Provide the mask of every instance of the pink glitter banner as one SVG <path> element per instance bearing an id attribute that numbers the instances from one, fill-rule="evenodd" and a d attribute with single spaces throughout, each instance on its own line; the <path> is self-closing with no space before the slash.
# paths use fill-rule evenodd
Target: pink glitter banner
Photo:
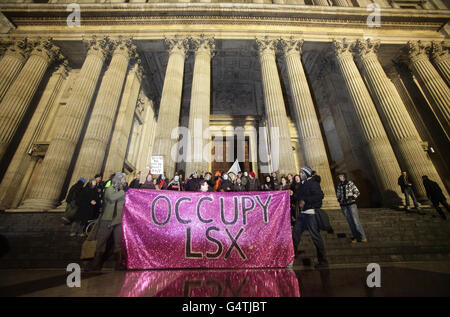
<path id="1" fill-rule="evenodd" d="M 270 268 L 285 267 L 292 263 L 294 258 L 290 221 L 289 195 L 288 191 L 229 193 L 206 193 L 129 189 L 126 194 L 123 215 L 123 244 L 125 260 L 128 269 L 198 268 Z"/>
<path id="2" fill-rule="evenodd" d="M 200 270 L 196 271 L 184 270 L 178 270 L 128 271 L 125 276 L 124 281 L 115 285 L 122 285 L 118 296 L 127 297 L 246 297 L 300 297 L 299 282 L 294 272 L 286 269 L 251 269 L 247 270 L 234 270 L 230 271 L 216 270 L 212 271 L 208 270 Z"/>

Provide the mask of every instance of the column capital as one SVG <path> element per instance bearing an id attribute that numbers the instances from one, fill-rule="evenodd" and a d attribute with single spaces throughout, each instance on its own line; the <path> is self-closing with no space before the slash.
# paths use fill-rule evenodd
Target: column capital
<path id="1" fill-rule="evenodd" d="M 83 37 L 83 41 L 85 44 L 87 48 L 87 55 L 96 55 L 102 59 L 104 61 L 109 53 L 111 49 L 111 42 L 109 38 L 110 37 L 98 37 L 94 35 L 95 36 L 89 37 Z"/>
<path id="2" fill-rule="evenodd" d="M 176 36 L 165 36 L 164 41 L 165 44 L 169 52 L 169 55 L 174 54 L 179 54 L 183 56 L 185 56 L 189 48 L 189 38 L 185 37 L 179 37 L 175 35 Z"/>
<path id="3" fill-rule="evenodd" d="M 418 41 L 408 41 L 405 48 L 408 56 L 411 62 L 414 63 L 420 60 L 427 59 L 428 59 L 427 53 L 429 50 L 429 46 L 424 44 L 420 40 Z"/>
<path id="4" fill-rule="evenodd" d="M 304 41 L 303 39 L 296 39 L 292 36 L 287 39 L 281 38 L 280 40 L 280 44 L 282 48 L 285 55 L 286 56 L 288 56 L 292 54 L 296 54 L 301 55 L 302 53 L 302 48 Z"/>
<path id="5" fill-rule="evenodd" d="M 30 45 L 29 41 L 25 38 L 18 39 L 14 38 L 11 38 L 6 40 L 5 44 L 8 46 L 5 51 L 5 55 L 10 55 L 18 57 L 24 59 L 29 55 L 30 51 Z"/>
<path id="6" fill-rule="evenodd" d="M 113 51 L 113 55 L 119 54 L 124 56 L 128 59 L 134 59 L 138 58 L 136 47 L 133 43 L 133 41 L 132 37 L 125 37 L 119 36 L 119 38 L 111 40 L 112 47 Z"/>
<path id="7" fill-rule="evenodd" d="M 71 68 L 67 59 L 64 59 L 56 66 L 55 73 L 61 74 L 61 75 L 65 80 L 68 76 L 68 74 L 71 70 Z"/>
<path id="8" fill-rule="evenodd" d="M 367 40 L 360 39 L 359 38 L 353 46 L 353 49 L 357 56 L 361 58 L 364 58 L 370 55 L 375 56 L 378 50 L 380 45 L 380 41 L 378 40 L 366 39 Z"/>
<path id="9" fill-rule="evenodd" d="M 444 41 L 441 42 L 433 41 L 431 45 L 431 56 L 433 60 L 439 62 L 440 60 L 447 59 L 449 58 L 448 47 Z"/>
<path id="10" fill-rule="evenodd" d="M 263 37 L 256 37 L 256 43 L 260 56 L 267 54 L 275 55 L 276 52 L 279 39 L 273 38 L 271 38 L 267 36 Z"/>
<path id="11" fill-rule="evenodd" d="M 58 46 L 55 45 L 52 38 L 37 38 L 39 39 L 33 41 L 32 44 L 32 51 L 30 55 L 36 55 L 41 57 L 50 62 L 57 60 L 63 59 L 63 57 Z"/>
<path id="12" fill-rule="evenodd" d="M 336 57 L 344 56 L 345 55 L 350 56 L 352 55 L 351 50 L 352 52 L 352 43 L 348 41 L 344 38 L 342 41 L 340 40 L 333 39 L 332 44 L 333 51 Z"/>
<path id="13" fill-rule="evenodd" d="M 215 46 L 215 41 L 214 36 L 212 36 L 208 37 L 203 34 L 199 35 L 201 36 L 189 38 L 192 46 L 192 48 L 195 52 L 196 56 L 198 54 L 206 54 L 210 56 L 211 58 L 214 54 Z"/>

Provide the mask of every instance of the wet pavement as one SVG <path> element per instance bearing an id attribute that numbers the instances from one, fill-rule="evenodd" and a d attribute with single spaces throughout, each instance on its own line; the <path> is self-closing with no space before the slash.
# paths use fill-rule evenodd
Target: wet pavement
<path id="1" fill-rule="evenodd" d="M 70 273 L 63 270 L 0 270 L 0 296 L 55 297 L 136 297 L 140 296 L 153 297 L 371 297 L 450 296 L 450 262 L 418 262 L 416 263 L 396 263 L 380 264 L 381 270 L 380 278 L 381 288 L 368 288 L 366 282 L 367 278 L 371 272 L 366 271 L 366 266 L 333 266 L 325 270 L 318 270 L 295 267 L 291 269 L 217 270 L 171 270 L 117 271 L 105 270 L 97 273 L 81 272 L 81 287 L 68 287 L 66 281 Z"/>

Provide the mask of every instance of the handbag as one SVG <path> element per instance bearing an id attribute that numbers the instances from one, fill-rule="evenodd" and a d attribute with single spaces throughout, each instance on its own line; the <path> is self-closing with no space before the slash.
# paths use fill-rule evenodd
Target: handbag
<path id="1" fill-rule="evenodd" d="M 97 244 L 97 240 L 85 240 L 82 246 L 80 259 L 85 260 L 94 258 L 96 250 Z"/>
<path id="2" fill-rule="evenodd" d="M 97 240 L 96 238 L 101 219 L 101 215 L 98 220 L 95 223 L 95 225 L 82 245 L 80 259 L 85 260 L 94 258 L 96 251 L 97 244 Z"/>

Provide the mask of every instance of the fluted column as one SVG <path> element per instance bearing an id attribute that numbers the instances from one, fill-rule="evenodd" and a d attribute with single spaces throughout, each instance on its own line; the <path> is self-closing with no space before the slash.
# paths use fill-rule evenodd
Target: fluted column
<path id="1" fill-rule="evenodd" d="M 114 51 L 108 68 L 103 77 L 87 128 L 80 150 L 70 184 L 75 183 L 80 177 L 91 178 L 96 174 L 100 173 L 105 156 L 106 148 L 111 134 L 114 118 L 116 114 L 130 59 L 136 57 L 136 48 L 132 43 L 131 39 L 120 39 L 114 42 Z"/>
<path id="2" fill-rule="evenodd" d="M 409 66 L 415 76 L 419 81 L 425 93 L 433 108 L 433 110 L 442 128 L 448 137 L 450 137 L 450 89 L 438 73 L 429 60 L 425 50 L 429 49 L 419 41 L 415 42 L 407 42 L 407 47 L 409 58 Z"/>
<path id="3" fill-rule="evenodd" d="M 350 2 L 349 4 L 349 0 L 333 0 L 336 6 L 338 6 L 347 7 L 352 6 Z"/>
<path id="4" fill-rule="evenodd" d="M 292 111 L 293 118 L 296 123 L 299 139 L 300 146 L 304 153 L 305 163 L 316 171 L 322 177 L 321 186 L 324 193 L 324 207 L 328 208 L 339 206 L 336 199 L 336 194 L 328 160 L 326 151 L 314 105 L 301 60 L 301 53 L 303 40 L 295 40 L 291 38 L 288 40 L 281 40 L 288 71 L 289 81 L 293 104 Z"/>
<path id="5" fill-rule="evenodd" d="M 327 0 L 312 0 L 314 5 L 321 6 L 329 6 L 329 4 Z"/>
<path id="6" fill-rule="evenodd" d="M 333 40 L 333 46 L 336 58 L 337 64 L 342 74 L 346 88 L 352 101 L 355 112 L 358 119 L 365 145 L 376 180 L 382 196 L 383 204 L 387 206 L 398 205 L 401 194 L 397 183 L 397 179 L 401 172 L 396 158 L 374 104 L 353 59 L 350 49 L 350 45 L 344 41 L 339 41 Z"/>
<path id="7" fill-rule="evenodd" d="M 275 57 L 276 46 L 278 41 L 267 37 L 262 39 L 256 39 L 258 47 L 261 65 L 262 81 L 264 96 L 266 114 L 268 125 L 268 129 L 270 136 L 271 160 L 274 171 L 278 170 L 280 174 L 294 173 L 296 171 L 294 154 L 292 150 L 291 139 L 289 131 L 289 126 L 283 97 Z M 278 153 L 272 150 L 276 144 L 273 144 L 274 138 L 274 129 L 278 129 L 279 134 L 278 139 Z"/>
<path id="8" fill-rule="evenodd" d="M 136 63 L 131 69 L 128 74 L 122 98 L 114 128 L 104 172 L 105 177 L 107 177 L 113 173 L 122 170 L 125 159 L 128 141 L 130 133 L 139 93 L 141 88 L 142 74 L 142 68 Z"/>
<path id="9" fill-rule="evenodd" d="M 450 54 L 448 53 L 448 49 L 444 46 L 444 42 L 439 43 L 435 42 L 432 43 L 432 47 L 431 54 L 432 60 L 437 69 L 440 73 L 448 85 L 450 86 Z"/>
<path id="10" fill-rule="evenodd" d="M 23 191 L 30 179 L 26 178 L 26 173 L 30 164 L 32 163 L 33 159 L 29 154 L 34 142 L 45 139 L 42 134 L 44 127 L 51 118 L 57 107 L 56 101 L 57 97 L 61 92 L 61 88 L 68 75 L 68 64 L 65 60 L 53 74 L 49 80 L 42 96 L 31 120 L 9 165 L 0 185 L 0 206 L 3 208 L 17 208 L 13 201 L 19 201 L 23 195 Z"/>
<path id="11" fill-rule="evenodd" d="M 48 210 L 54 207 L 58 204 L 68 170 L 90 105 L 102 70 L 109 47 L 109 42 L 107 38 L 98 39 L 95 37 L 87 41 L 88 49 L 87 55 L 67 103 L 67 108 L 62 117 L 47 151 L 29 196 L 19 208 L 26 209 Z"/>
<path id="12" fill-rule="evenodd" d="M 2 100 L 11 84 L 19 73 L 23 66 L 25 62 L 29 52 L 29 48 L 28 43 L 26 39 L 22 39 L 20 40 L 14 40 L 8 47 L 4 55 L 0 61 L 0 101 Z"/>
<path id="13" fill-rule="evenodd" d="M 59 54 L 59 48 L 54 45 L 51 39 L 39 40 L 34 43 L 34 47 L 29 58 L 0 103 L 0 160 L 2 159 L 8 146 L 10 143 L 32 100 L 49 65 Z"/>
<path id="14" fill-rule="evenodd" d="M 195 58 L 193 75 L 189 116 L 189 121 L 190 141 L 187 148 L 186 176 L 197 170 L 204 171 L 209 170 L 209 160 L 203 157 L 203 153 L 206 156 L 210 155 L 211 151 L 209 144 L 210 142 L 208 135 L 210 115 L 210 101 L 211 79 L 211 59 L 215 46 L 213 37 L 200 36 L 192 39 L 192 44 L 195 51 Z"/>
<path id="15" fill-rule="evenodd" d="M 433 164 L 422 148 L 419 135 L 397 90 L 384 71 L 376 55 L 376 51 L 380 43 L 369 40 L 365 41 L 357 40 L 356 45 L 357 59 L 370 91 L 383 123 L 389 136 L 395 152 L 403 169 L 409 173 L 411 179 L 415 186 L 415 194 L 419 200 L 427 200 L 426 192 L 422 182 L 422 175 L 427 175 L 431 178 L 440 182 L 441 188 L 445 189 Z"/>
<path id="16" fill-rule="evenodd" d="M 179 121 L 182 92 L 185 55 L 188 48 L 188 40 L 179 38 L 166 38 L 165 42 L 169 50 L 169 58 L 166 70 L 163 89 L 159 108 L 157 126 L 155 133 L 153 152 L 153 156 L 163 156 L 164 160 L 164 165 L 166 176 L 170 178 L 174 176 L 176 165 L 175 157 L 172 157 L 171 150 L 177 140 L 171 138 L 172 131 L 178 127 Z"/>
<path id="17" fill-rule="evenodd" d="M 136 170 L 145 172 L 146 168 L 150 166 L 151 157 L 154 141 L 155 130 L 156 124 L 154 114 L 154 106 L 152 100 L 149 100 L 144 94 L 143 99 L 143 103 L 145 106 L 144 114 L 145 118 L 144 119 L 142 132 L 137 159 L 136 166 Z"/>

